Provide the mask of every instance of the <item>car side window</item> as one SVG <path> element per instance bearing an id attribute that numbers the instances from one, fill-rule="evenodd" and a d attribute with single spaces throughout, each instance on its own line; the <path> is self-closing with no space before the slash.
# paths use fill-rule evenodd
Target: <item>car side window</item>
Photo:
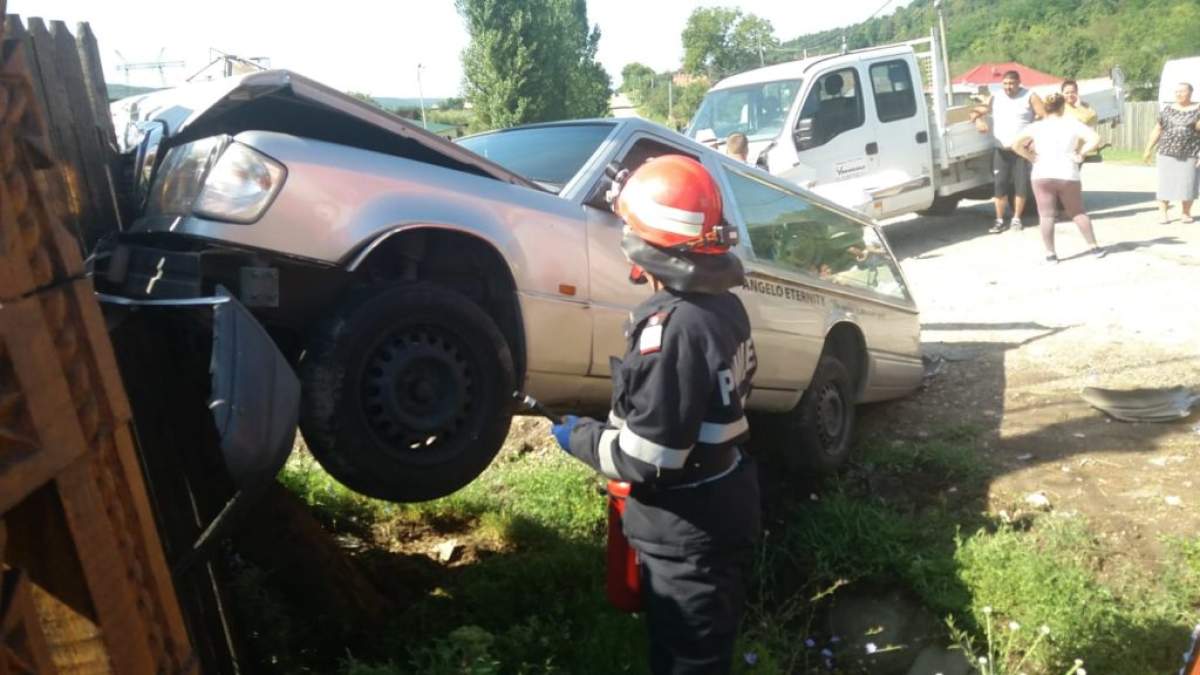
<path id="1" fill-rule="evenodd" d="M 857 287 L 896 299 L 910 299 L 896 264 L 874 228 L 809 201 L 798 195 L 748 175 L 725 169 L 737 210 L 743 220 L 755 259 L 781 269 L 837 284 Z"/>
<path id="2" fill-rule="evenodd" d="M 865 121 L 864 107 L 859 77 L 856 68 L 850 67 L 824 74 L 818 79 L 806 98 L 802 107 L 796 130 L 798 140 L 802 140 L 800 150 L 805 150 L 823 145 L 842 133 L 861 127 Z"/>
<path id="3" fill-rule="evenodd" d="M 917 112 L 917 105 L 908 64 L 903 60 L 892 60 L 871 65 L 869 70 L 879 122 L 889 122 L 914 117 Z"/>

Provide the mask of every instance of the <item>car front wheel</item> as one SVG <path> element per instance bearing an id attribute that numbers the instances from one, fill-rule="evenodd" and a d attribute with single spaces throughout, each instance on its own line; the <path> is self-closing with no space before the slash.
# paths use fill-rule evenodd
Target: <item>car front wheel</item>
<path id="1" fill-rule="evenodd" d="M 486 468 L 506 438 L 512 414 L 511 395 L 515 379 L 513 361 L 507 342 L 493 320 L 471 300 L 449 289 L 418 283 L 362 289 L 319 326 L 301 363 L 303 391 L 301 429 L 312 453 L 332 476 L 358 493 L 398 502 L 422 501 L 444 496 L 466 485 Z"/>

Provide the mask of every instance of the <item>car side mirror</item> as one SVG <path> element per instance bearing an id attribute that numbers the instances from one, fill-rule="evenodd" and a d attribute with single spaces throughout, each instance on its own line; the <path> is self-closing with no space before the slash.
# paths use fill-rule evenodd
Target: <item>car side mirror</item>
<path id="1" fill-rule="evenodd" d="M 793 133 L 793 139 L 797 151 L 802 151 L 815 146 L 815 126 L 813 118 L 802 118 L 798 121 Z"/>
<path id="2" fill-rule="evenodd" d="M 585 204 L 601 210 L 611 210 L 612 206 L 609 202 L 607 196 L 614 186 L 619 177 L 623 179 L 620 175 L 623 169 L 620 164 L 614 161 L 608 164 L 595 184 L 584 200 Z"/>

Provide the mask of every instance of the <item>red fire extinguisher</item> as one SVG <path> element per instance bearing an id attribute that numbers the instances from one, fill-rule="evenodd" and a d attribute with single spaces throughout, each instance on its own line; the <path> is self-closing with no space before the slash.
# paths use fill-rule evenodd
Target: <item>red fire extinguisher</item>
<path id="1" fill-rule="evenodd" d="M 630 494 L 631 486 L 628 482 L 613 480 L 609 480 L 607 485 L 608 499 L 608 524 L 606 562 L 607 562 L 606 591 L 608 600 L 616 609 L 628 612 L 635 612 L 641 609 L 641 585 L 637 552 L 630 545 L 622 530 L 622 519 L 625 509 L 626 499 Z"/>

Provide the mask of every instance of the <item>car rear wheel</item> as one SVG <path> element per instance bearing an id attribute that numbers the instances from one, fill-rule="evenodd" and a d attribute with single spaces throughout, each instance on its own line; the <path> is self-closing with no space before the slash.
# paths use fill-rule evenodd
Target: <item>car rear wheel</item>
<path id="1" fill-rule="evenodd" d="M 408 284 L 362 289 L 320 325 L 301 364 L 303 389 L 301 429 L 312 453 L 331 475 L 355 491 L 378 498 L 401 502 L 422 501 L 444 496 L 466 485 L 486 468 L 506 438 L 512 414 L 511 395 L 515 379 L 513 361 L 507 342 L 493 320 L 479 307 L 459 293 L 429 284 Z"/>
<path id="2" fill-rule="evenodd" d="M 844 465 L 850 455 L 850 443 L 855 417 L 852 380 L 848 368 L 836 357 L 829 354 L 822 356 L 812 379 L 797 405 L 785 418 L 782 438 L 794 439 L 784 455 L 789 469 L 808 469 L 820 472 L 832 472 Z"/>

